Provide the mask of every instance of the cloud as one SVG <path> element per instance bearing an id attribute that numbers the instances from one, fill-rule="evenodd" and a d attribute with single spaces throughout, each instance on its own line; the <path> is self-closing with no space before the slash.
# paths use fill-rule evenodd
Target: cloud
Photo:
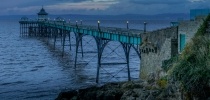
<path id="1" fill-rule="evenodd" d="M 126 0 L 132 3 L 144 4 L 148 5 L 157 4 L 166 4 L 170 5 L 179 4 L 187 3 L 189 1 L 185 0 Z"/>
<path id="2" fill-rule="evenodd" d="M 187 0 L 190 2 L 204 2 L 206 0 Z"/>
<path id="3" fill-rule="evenodd" d="M 116 4 L 111 6 L 108 10 L 107 12 L 114 14 L 121 14 L 125 13 L 133 14 L 146 14 L 150 15 L 153 14 L 170 13 L 190 13 L 190 9 L 197 9 L 206 8 L 210 8 L 210 0 L 121 0 L 120 2 Z"/>
<path id="4" fill-rule="evenodd" d="M 117 0 L 35 0 L 37 1 L 24 2 L 20 3 L 19 1 L 18 5 L 15 5 L 9 4 L 13 7 L 10 7 L 6 8 L 4 12 L 2 10 L 0 13 L 4 13 L 9 12 L 7 13 L 12 14 L 16 12 L 22 13 L 24 12 L 27 14 L 33 14 L 38 11 L 39 11 L 42 5 L 43 5 L 46 10 L 50 12 L 49 13 L 53 14 L 68 13 L 77 13 L 86 14 L 89 12 L 88 11 L 92 13 L 92 14 L 99 11 L 103 11 L 109 8 L 110 6 L 115 4 L 118 3 Z M 83 13 L 86 12 L 87 12 L 87 13 Z M 23 1 L 25 0 L 21 0 Z"/>
<path id="5" fill-rule="evenodd" d="M 106 11 L 113 14 L 147 14 L 149 15 L 163 13 L 174 13 L 183 12 L 185 9 L 187 1 L 182 1 L 180 0 L 180 2 L 176 1 L 171 2 L 167 1 L 153 0 L 123 0 L 118 3 L 114 5 L 110 6 L 110 8 Z M 152 2 L 153 1 L 155 2 Z M 175 3 L 177 4 L 174 4 Z"/>
<path id="6" fill-rule="evenodd" d="M 0 4 L 0 10 L 1 8 L 0 14 L 33 14 L 37 13 L 40 9 L 42 4 L 48 13 L 53 14 L 69 13 L 72 14 L 76 13 L 79 14 L 129 14 L 150 14 L 171 13 L 189 13 L 190 9 L 206 8 L 210 8 L 210 0 L 16 0 L 15 2 L 12 0 L 1 0 L 1 2 L 5 2 Z"/>
<path id="7" fill-rule="evenodd" d="M 100 10 L 104 10 L 108 8 L 109 8 L 109 6 L 114 4 L 118 2 L 99 2 L 87 1 L 83 1 L 85 2 L 75 3 L 60 3 L 55 5 L 51 5 L 47 6 L 47 8 L 52 9 L 56 8 L 57 9 L 59 10 L 60 9 L 77 10 L 83 10 L 81 9 L 85 10 L 96 9 Z"/>

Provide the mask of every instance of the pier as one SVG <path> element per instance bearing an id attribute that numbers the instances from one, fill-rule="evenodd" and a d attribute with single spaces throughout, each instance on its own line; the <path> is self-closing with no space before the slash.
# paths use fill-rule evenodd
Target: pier
<path id="1" fill-rule="evenodd" d="M 54 48 L 56 43 L 58 39 L 61 40 L 62 48 L 62 57 L 64 54 L 65 46 L 69 46 L 71 51 L 72 44 L 71 35 L 75 35 L 75 45 L 76 50 L 75 51 L 74 68 L 77 69 L 78 58 L 78 54 L 81 53 L 82 57 L 84 56 L 83 49 L 83 40 L 85 36 L 90 36 L 95 42 L 97 50 L 97 67 L 96 82 L 99 83 L 99 78 L 100 70 L 102 65 L 108 65 L 125 64 L 127 68 L 127 72 L 128 80 L 129 82 L 131 80 L 130 71 L 130 67 L 129 63 L 130 53 L 131 48 L 135 50 L 136 54 L 141 61 L 140 66 L 139 64 L 140 70 L 139 75 L 140 79 L 148 79 L 149 75 L 153 75 L 159 77 L 166 74 L 163 70 L 163 68 L 171 58 L 176 56 L 181 53 L 186 44 L 195 34 L 205 18 L 206 17 L 196 17 L 195 20 L 176 22 L 172 22 L 170 27 L 160 29 L 151 31 L 146 31 L 146 27 L 147 23 L 143 23 L 144 25 L 144 30 L 130 29 L 129 26 L 129 22 L 127 21 L 127 28 L 105 27 L 100 26 L 101 22 L 99 21 L 96 22 L 96 26 L 87 25 L 83 25 L 81 20 L 79 25 L 78 22 L 74 23 L 67 22 L 59 17 L 53 20 L 48 19 L 47 14 L 43 8 L 42 8 L 38 14 L 38 20 L 31 20 L 26 17 L 22 17 L 20 21 L 19 20 L 20 26 L 20 36 L 25 37 L 44 37 L 53 40 Z M 111 41 L 119 42 L 124 52 L 122 52 L 125 56 L 125 62 L 109 63 L 104 63 L 101 61 L 102 55 L 107 45 Z M 68 40 L 69 45 L 66 44 Z"/>
<path id="2" fill-rule="evenodd" d="M 142 30 L 129 29 L 128 24 L 127 22 L 127 28 L 102 27 L 100 25 L 100 21 L 96 22 L 97 24 L 96 26 L 92 26 L 79 24 L 76 21 L 76 24 L 73 24 L 59 18 L 58 18 L 54 20 L 49 20 L 47 16 L 48 16 L 48 12 L 47 14 L 43 8 L 42 8 L 38 14 L 38 20 L 31 20 L 26 17 L 22 17 L 20 21 L 19 20 L 20 26 L 20 36 L 25 37 L 44 37 L 49 39 L 53 39 L 54 43 L 54 48 L 57 41 L 59 39 L 61 40 L 62 48 L 62 55 L 63 57 L 65 51 L 64 50 L 65 46 L 70 46 L 70 51 L 72 46 L 71 41 L 71 35 L 75 35 L 76 39 L 73 41 L 76 41 L 76 48 L 74 66 L 76 70 L 77 64 L 79 49 L 80 48 L 82 56 L 83 58 L 83 47 L 82 43 L 83 37 L 88 36 L 92 36 L 96 43 L 97 51 L 97 57 L 98 59 L 97 64 L 97 68 L 96 83 L 100 82 L 99 81 L 99 77 L 100 71 L 101 66 L 107 64 L 111 65 L 114 64 L 127 64 L 127 70 L 128 78 L 129 82 L 131 80 L 130 73 L 129 61 L 130 49 L 133 48 L 136 52 L 138 57 L 141 59 L 141 52 L 139 48 L 140 45 L 142 40 L 141 35 L 145 32 Z M 101 60 L 104 49 L 110 41 L 117 41 L 121 44 L 125 54 L 126 62 L 120 63 L 105 63 L 101 62 Z M 67 40 L 69 41 L 69 45 L 65 45 Z"/>

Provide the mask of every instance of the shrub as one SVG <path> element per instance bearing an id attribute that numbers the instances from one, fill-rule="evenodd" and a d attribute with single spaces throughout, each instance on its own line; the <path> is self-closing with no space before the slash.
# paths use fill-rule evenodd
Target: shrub
<path id="1" fill-rule="evenodd" d="M 157 85 L 161 88 L 166 88 L 168 84 L 168 82 L 167 77 L 163 77 L 158 80 L 157 81 Z"/>

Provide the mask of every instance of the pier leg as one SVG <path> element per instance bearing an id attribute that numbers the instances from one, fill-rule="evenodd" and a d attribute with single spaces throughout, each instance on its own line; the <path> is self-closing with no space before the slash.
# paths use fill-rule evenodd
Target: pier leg
<path id="1" fill-rule="evenodd" d="M 51 34 L 51 30 L 49 26 L 47 29 L 47 45 L 49 45 L 50 35 L 48 34 Z"/>
<path id="2" fill-rule="evenodd" d="M 64 46 L 65 48 L 65 43 L 66 33 L 67 32 L 63 31 L 63 38 L 62 51 L 62 58 L 64 55 L 64 48 L 65 50 Z M 62 38 L 62 37 L 61 36 L 61 38 Z"/>
<path id="3" fill-rule="evenodd" d="M 24 35 L 24 23 L 22 26 L 22 38 Z"/>
<path id="4" fill-rule="evenodd" d="M 128 81 L 131 81 L 130 72 L 130 68 L 129 64 L 130 66 L 129 61 L 129 52 L 126 58 L 127 62 L 128 77 Z"/>
<path id="5" fill-rule="evenodd" d="M 83 44 L 82 37 L 80 43 L 81 43 L 81 47 L 82 57 L 84 57 L 83 52 Z"/>
<path id="6" fill-rule="evenodd" d="M 97 70 L 96 79 L 96 83 L 99 83 L 99 77 L 101 65 L 101 59 L 103 51 L 106 45 L 108 44 L 109 40 L 104 40 L 101 38 L 95 38 L 96 40 L 98 55 L 98 59 Z"/>
<path id="7" fill-rule="evenodd" d="M 63 37 L 62 39 L 63 35 L 62 33 L 64 32 L 61 30 L 60 29 L 60 33 L 61 45 L 64 43 L 62 43 L 63 41 Z"/>
<path id="8" fill-rule="evenodd" d="M 22 24 L 20 24 L 20 37 L 22 33 L 21 34 L 21 30 L 22 26 L 21 28 Z"/>
<path id="9" fill-rule="evenodd" d="M 77 61 L 78 51 L 79 46 L 81 41 L 82 41 L 83 34 L 77 33 L 75 33 L 76 41 L 76 52 L 75 59 L 75 63 L 74 67 L 76 68 Z"/>
<path id="10" fill-rule="evenodd" d="M 54 51 L 55 49 L 56 42 L 57 34 L 57 30 L 55 30 L 54 37 Z"/>
<path id="11" fill-rule="evenodd" d="M 130 73 L 130 69 L 129 62 L 130 61 L 129 58 L 131 45 L 129 44 L 121 43 L 123 47 L 126 58 L 127 67 L 128 75 L 128 81 L 131 81 Z"/>
<path id="12" fill-rule="evenodd" d="M 77 38 L 76 40 L 76 49 L 75 62 L 74 66 L 76 69 L 77 61 L 78 49 L 79 44 L 79 40 Z"/>
<path id="13" fill-rule="evenodd" d="M 97 84 L 99 81 L 99 73 L 101 66 L 101 57 L 99 53 L 98 55 L 98 64 L 97 69 L 96 82 Z"/>
<path id="14" fill-rule="evenodd" d="M 97 69 L 96 82 L 97 84 L 99 81 L 99 74 L 100 72 L 99 73 L 101 66 L 101 55 L 102 55 L 101 51 L 102 47 L 101 49 L 101 43 L 99 42 L 101 42 L 100 38 L 97 44 L 98 54 L 98 62 Z"/>
<path id="15" fill-rule="evenodd" d="M 69 39 L 70 49 L 71 51 L 71 34 L 70 36 L 71 32 L 68 32 Z"/>

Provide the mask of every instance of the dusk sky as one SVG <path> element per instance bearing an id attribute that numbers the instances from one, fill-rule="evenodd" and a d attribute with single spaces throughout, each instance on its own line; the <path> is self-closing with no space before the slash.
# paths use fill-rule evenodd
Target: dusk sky
<path id="1" fill-rule="evenodd" d="M 210 8 L 210 0 L 0 0 L 1 1 L 0 6 L 1 10 L 0 11 L 0 15 L 21 15 L 23 14 L 32 15 L 36 14 L 41 8 L 43 4 L 46 11 L 50 14 L 92 14 L 96 15 L 103 14 L 109 15 L 124 14 L 147 14 L 151 15 L 151 14 L 172 13 L 189 13 L 190 9 L 206 8 Z"/>

